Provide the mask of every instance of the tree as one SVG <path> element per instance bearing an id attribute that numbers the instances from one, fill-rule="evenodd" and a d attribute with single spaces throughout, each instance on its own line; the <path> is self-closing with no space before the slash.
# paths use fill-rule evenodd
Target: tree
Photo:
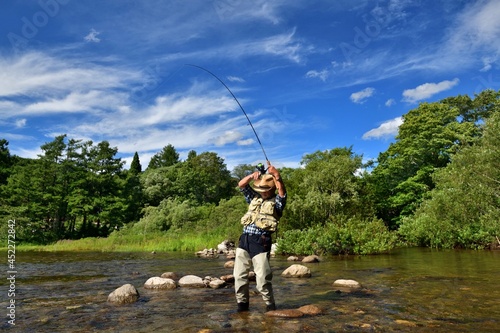
<path id="1" fill-rule="evenodd" d="M 1 139 L 0 142 L 0 185 L 5 184 L 10 173 L 10 169 L 12 165 L 12 160 L 9 149 L 8 148 L 9 143 L 6 139 Z"/>
<path id="2" fill-rule="evenodd" d="M 436 185 L 435 189 L 428 193 L 425 200 L 417 209 L 414 215 L 403 219 L 399 232 L 411 243 L 417 245 L 443 248 L 485 248 L 494 242 L 500 228 L 500 159 L 500 109 L 487 120 L 483 137 L 473 146 L 468 147 L 458 152 L 446 167 L 437 171 L 433 177 Z"/>
<path id="3" fill-rule="evenodd" d="M 154 155 L 149 162 L 148 169 L 153 169 L 163 167 L 167 167 L 175 164 L 179 162 L 179 155 L 171 144 L 169 144 L 163 148 L 160 152 Z"/>
<path id="4" fill-rule="evenodd" d="M 326 151 L 319 151 L 305 156 L 300 164 L 305 165 L 303 169 L 288 175 L 285 171 L 288 197 L 289 201 L 286 211 L 286 229 L 307 228 L 316 225 L 324 225 L 333 216 L 353 214 L 357 211 L 362 214 L 357 204 L 358 196 L 358 180 L 355 173 L 362 167 L 362 157 L 354 154 L 352 148 L 337 148 Z"/>
<path id="5" fill-rule="evenodd" d="M 131 163 L 130 169 L 129 169 L 131 173 L 136 175 L 141 173 L 142 171 L 142 167 L 140 163 L 138 154 L 139 153 L 135 152 L 133 159 Z"/>
<path id="6" fill-rule="evenodd" d="M 490 91 L 485 91 L 472 100 L 468 97 L 460 96 L 433 103 L 423 103 L 417 108 L 408 112 L 404 117 L 404 123 L 400 126 L 396 141 L 390 145 L 387 151 L 380 154 L 376 166 L 371 174 L 369 182 L 373 201 L 377 210 L 377 215 L 393 228 L 397 228 L 400 218 L 411 215 L 422 200 L 423 195 L 434 188 L 434 182 L 432 176 L 435 170 L 445 167 L 456 152 L 474 143 L 481 134 L 480 122 L 498 106 L 498 94 Z"/>

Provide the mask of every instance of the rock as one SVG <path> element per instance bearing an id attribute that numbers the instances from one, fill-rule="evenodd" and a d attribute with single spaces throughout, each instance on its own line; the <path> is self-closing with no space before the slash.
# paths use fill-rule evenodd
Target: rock
<path id="1" fill-rule="evenodd" d="M 287 259 L 287 261 L 299 261 L 299 257 L 295 256 L 289 256 Z"/>
<path id="2" fill-rule="evenodd" d="M 297 310 L 307 315 L 318 315 L 322 313 L 323 311 L 318 306 L 314 305 L 306 305 L 299 308 Z"/>
<path id="3" fill-rule="evenodd" d="M 234 250 L 234 248 L 235 244 L 232 242 L 228 240 L 224 240 L 222 243 L 218 244 L 217 248 L 217 252 L 221 254 L 223 253 L 227 253 L 229 251 Z"/>
<path id="4" fill-rule="evenodd" d="M 304 313 L 298 310 L 292 309 L 286 309 L 282 310 L 279 310 L 269 311 L 264 314 L 267 316 L 273 317 L 292 318 L 298 318 L 304 316 Z"/>
<path id="5" fill-rule="evenodd" d="M 202 288 L 206 287 L 205 283 L 204 283 L 202 278 L 194 275 L 186 275 L 181 278 L 178 282 L 179 286 L 182 287 L 201 288 Z"/>
<path id="6" fill-rule="evenodd" d="M 278 244 L 276 243 L 275 243 L 271 245 L 271 246 L 270 254 L 273 258 L 276 254 Z"/>
<path id="7" fill-rule="evenodd" d="M 228 283 L 233 283 L 234 281 L 234 276 L 232 275 L 224 275 L 226 276 L 221 276 L 220 279 Z"/>
<path id="8" fill-rule="evenodd" d="M 415 322 L 407 321 L 408 320 L 403 320 L 397 319 L 399 320 L 395 320 L 395 324 L 396 322 L 397 324 L 406 326 L 411 327 L 415 327 L 417 326 Z"/>
<path id="9" fill-rule="evenodd" d="M 226 285 L 226 282 L 224 280 L 216 278 L 213 278 L 209 283 L 209 287 L 213 289 L 217 289 L 222 288 Z"/>
<path id="10" fill-rule="evenodd" d="M 311 277 L 311 273 L 310 269 L 305 266 L 297 264 L 294 264 L 289 267 L 284 271 L 280 274 L 284 277 L 296 277 L 300 278 L 305 277 Z"/>
<path id="11" fill-rule="evenodd" d="M 226 254 L 226 258 L 230 260 L 231 260 L 235 259 L 236 255 L 235 254 L 235 250 L 229 250 Z"/>
<path id="12" fill-rule="evenodd" d="M 109 295 L 107 301 L 110 302 L 120 304 L 127 304 L 136 302 L 139 298 L 139 294 L 137 290 L 133 285 L 129 284 L 126 284 L 118 288 L 111 293 Z"/>
<path id="13" fill-rule="evenodd" d="M 361 289 L 361 284 L 355 280 L 339 279 L 335 281 L 334 281 L 333 285 L 334 287 L 338 287 L 350 289 L 350 290 Z"/>
<path id="14" fill-rule="evenodd" d="M 145 282 L 144 287 L 146 289 L 176 289 L 177 285 L 174 280 L 169 278 L 155 277 L 151 277 Z"/>
<path id="15" fill-rule="evenodd" d="M 234 263 L 236 262 L 232 261 L 228 261 L 224 264 L 224 268 L 234 268 Z"/>
<path id="16" fill-rule="evenodd" d="M 302 259 L 302 262 L 305 263 L 315 263 L 320 261 L 318 256 L 316 255 L 309 255 L 311 256 L 307 256 Z"/>
<path id="17" fill-rule="evenodd" d="M 178 277 L 176 273 L 172 272 L 166 272 L 162 274 L 161 273 L 161 278 L 165 278 L 174 280 L 178 280 Z"/>
<path id="18" fill-rule="evenodd" d="M 212 248 L 210 249 L 205 249 L 201 251 L 199 251 L 195 254 L 199 257 L 208 258 L 218 257 L 218 255 L 217 250 L 216 250 Z"/>

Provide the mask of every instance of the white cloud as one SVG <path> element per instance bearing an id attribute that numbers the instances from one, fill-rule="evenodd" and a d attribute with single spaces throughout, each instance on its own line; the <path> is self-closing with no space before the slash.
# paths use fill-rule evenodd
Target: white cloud
<path id="1" fill-rule="evenodd" d="M 396 102 L 395 100 L 391 98 L 392 99 L 387 100 L 385 104 L 385 106 L 389 107 L 397 103 Z"/>
<path id="2" fill-rule="evenodd" d="M 357 103 L 361 104 L 365 102 L 367 98 L 371 97 L 374 94 L 375 90 L 374 88 L 368 87 L 358 92 L 352 93 L 350 97 L 350 99 L 355 103 Z"/>
<path id="3" fill-rule="evenodd" d="M 402 117 L 398 117 L 387 121 L 383 123 L 378 127 L 367 132 L 363 134 L 362 138 L 365 140 L 371 139 L 375 139 L 386 138 L 391 137 L 397 135 L 399 127 L 403 122 Z"/>
<path id="4" fill-rule="evenodd" d="M 215 145 L 218 146 L 223 146 L 229 143 L 233 143 L 238 141 L 241 139 L 242 135 L 241 133 L 236 131 L 228 130 L 222 135 L 216 137 L 212 140 Z"/>
<path id="5" fill-rule="evenodd" d="M 430 97 L 441 92 L 451 89 L 459 83 L 459 78 L 454 78 L 456 79 L 442 81 L 438 83 L 426 83 L 419 86 L 413 89 L 408 89 L 403 91 L 404 100 L 411 103 L 419 101 Z"/>
<path id="6" fill-rule="evenodd" d="M 98 36 L 101 33 L 95 30 L 96 29 L 91 29 L 91 30 L 88 35 L 85 36 L 84 39 L 87 42 L 99 43 L 102 40 L 96 36 Z"/>
<path id="7" fill-rule="evenodd" d="M 325 82 L 327 78 L 328 78 L 330 74 L 328 70 L 326 69 L 320 70 L 322 71 L 311 70 L 306 73 L 306 77 L 309 78 L 318 78 L 322 81 Z"/>
<path id="8" fill-rule="evenodd" d="M 249 138 L 244 140 L 240 140 L 236 143 L 240 146 L 247 146 L 252 144 L 256 141 L 251 138 Z"/>
<path id="9" fill-rule="evenodd" d="M 239 77 L 233 76 L 228 76 L 227 78 L 230 82 L 234 82 L 243 83 L 246 81 L 244 79 Z"/>
<path id="10" fill-rule="evenodd" d="M 22 118 L 24 119 L 19 119 L 15 121 L 15 127 L 18 128 L 22 128 L 26 126 L 27 120 L 28 119 Z"/>

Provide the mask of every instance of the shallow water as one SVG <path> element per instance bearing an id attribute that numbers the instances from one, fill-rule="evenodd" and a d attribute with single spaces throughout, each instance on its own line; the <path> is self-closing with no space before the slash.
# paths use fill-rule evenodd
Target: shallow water
<path id="1" fill-rule="evenodd" d="M 274 286 L 278 309 L 292 309 L 312 303 L 323 309 L 323 315 L 288 319 L 267 317 L 264 313 L 265 306 L 259 295 L 253 294 L 250 301 L 250 313 L 237 314 L 232 285 L 222 289 L 198 289 L 178 288 L 174 290 L 152 291 L 143 288 L 144 282 L 150 277 L 171 271 L 179 275 L 220 276 L 232 273 L 231 269 L 223 268 L 226 258 L 207 259 L 199 258 L 191 253 L 70 253 L 18 252 L 16 260 L 16 326 L 8 325 L 6 315 L 1 327 L 17 332 L 196 332 L 209 328 L 214 332 L 464 332 L 500 332 L 500 252 L 458 251 L 433 251 L 426 249 L 402 249 L 386 255 L 355 257 L 324 257 L 320 263 L 304 264 L 311 269 L 312 277 L 304 279 L 282 278 L 280 273 L 292 264 L 283 257 L 271 258 L 274 272 Z M 131 283 L 140 291 L 140 300 L 134 304 L 117 306 L 107 302 L 108 294 L 125 283 Z M 334 279 L 356 279 L 365 289 L 355 293 L 338 293 L 332 286 Z M 0 282 L 2 296 L 7 296 L 8 280 Z M 2 297 L 1 306 L 7 315 L 7 297 Z"/>

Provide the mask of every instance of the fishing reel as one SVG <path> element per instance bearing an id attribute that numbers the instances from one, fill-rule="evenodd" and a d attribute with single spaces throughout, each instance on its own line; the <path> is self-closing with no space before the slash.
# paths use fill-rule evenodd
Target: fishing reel
<path id="1" fill-rule="evenodd" d="M 268 168 L 265 168 L 264 164 L 260 163 L 258 165 L 257 163 L 256 170 L 260 172 L 261 175 L 264 175 L 266 173 L 267 169 Z"/>

